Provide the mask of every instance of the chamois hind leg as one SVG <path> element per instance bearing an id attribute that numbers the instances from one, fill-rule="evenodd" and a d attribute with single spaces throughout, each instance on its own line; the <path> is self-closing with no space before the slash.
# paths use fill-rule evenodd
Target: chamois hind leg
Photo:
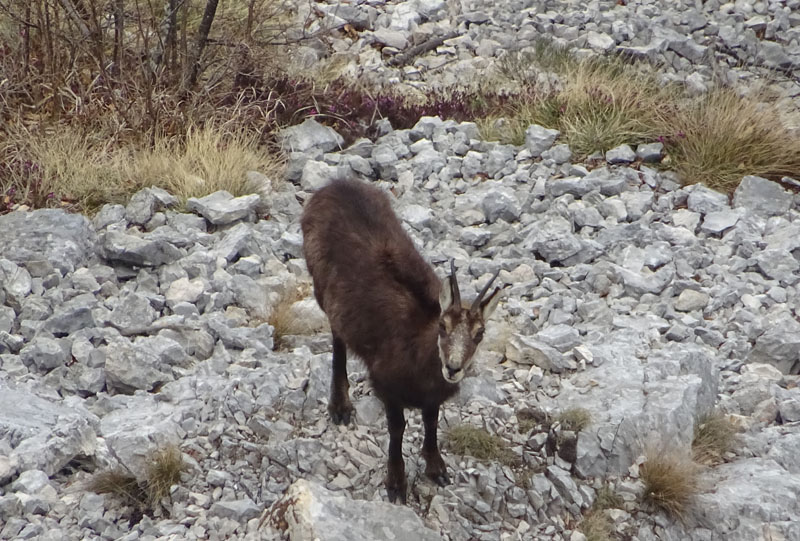
<path id="1" fill-rule="evenodd" d="M 390 439 L 388 453 L 388 470 L 385 485 L 389 501 L 394 503 L 397 499 L 402 504 L 406 503 L 407 482 L 402 451 L 402 443 L 405 424 L 404 412 L 402 407 L 391 403 L 386 403 L 385 406 Z"/>
<path id="2" fill-rule="evenodd" d="M 332 374 L 329 404 L 328 409 L 331 419 L 334 424 L 342 424 L 346 425 L 350 423 L 353 408 L 349 396 L 349 382 L 347 376 L 346 363 L 347 357 L 345 344 L 336 334 L 332 334 L 333 344 Z"/>
<path id="3" fill-rule="evenodd" d="M 438 447 L 437 436 L 439 410 L 439 406 L 423 408 L 422 413 L 424 428 L 424 438 L 422 450 L 422 455 L 426 462 L 426 467 L 425 471 L 426 475 L 440 486 L 446 486 L 450 481 L 445 464 Z"/>

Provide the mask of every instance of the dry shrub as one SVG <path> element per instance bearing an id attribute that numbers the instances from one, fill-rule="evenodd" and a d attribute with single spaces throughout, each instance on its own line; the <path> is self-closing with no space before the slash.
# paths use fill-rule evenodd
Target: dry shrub
<path id="1" fill-rule="evenodd" d="M 689 453 L 676 449 L 666 449 L 662 450 L 651 450 L 647 452 L 645 461 L 640 468 L 640 477 L 645 486 L 643 496 L 644 503 L 664 512 L 673 518 L 684 521 L 689 511 L 694 498 L 699 491 L 698 475 L 700 467 L 692 459 Z"/>
<path id="2" fill-rule="evenodd" d="M 271 176 L 280 176 L 283 164 L 281 156 L 259 149 L 256 138 L 241 131 L 231 131 L 210 126 L 189 130 L 183 138 L 157 138 L 153 147 L 142 147 L 136 144 L 115 144 L 95 134 L 64 126 L 51 130 L 34 130 L 18 126 L 12 129 L 4 147 L 0 152 L 6 159 L 0 175 L 0 194 L 12 194 L 7 204 L 19 203 L 38 207 L 68 204 L 90 212 L 107 202 L 125 202 L 136 190 L 153 185 L 161 187 L 183 199 L 202 196 L 220 190 L 226 190 L 237 196 L 252 192 L 259 187 L 249 186 L 245 173 L 250 170 L 257 170 Z"/>

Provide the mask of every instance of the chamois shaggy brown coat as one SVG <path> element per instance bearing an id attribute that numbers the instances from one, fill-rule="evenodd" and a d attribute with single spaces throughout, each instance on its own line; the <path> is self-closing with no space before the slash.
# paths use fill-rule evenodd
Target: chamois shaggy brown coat
<path id="1" fill-rule="evenodd" d="M 314 283 L 314 296 L 328 317 L 333 335 L 345 343 L 349 350 L 365 362 L 376 394 L 383 402 L 392 401 L 405 408 L 418 408 L 440 404 L 457 391 L 457 385 L 446 382 L 442 376 L 437 350 L 429 346 L 436 342 L 440 312 L 439 299 L 441 282 L 432 269 L 422 258 L 395 216 L 387 197 L 379 188 L 355 181 L 337 181 L 318 191 L 307 204 L 302 220 L 305 258 Z"/>
<path id="2" fill-rule="evenodd" d="M 445 465 L 438 448 L 437 428 L 440 405 L 455 393 L 482 337 L 484 322 L 496 305 L 499 289 L 483 301 L 491 280 L 470 309 L 462 307 L 452 262 L 449 287 L 444 288 L 430 266 L 423 260 L 393 212 L 389 199 L 380 189 L 362 182 L 339 180 L 319 190 L 307 204 L 301 221 L 307 265 L 313 279 L 315 297 L 330 321 L 333 339 L 333 367 L 329 407 L 332 420 L 338 424 L 349 424 L 352 408 L 348 393 L 346 355 L 348 349 L 364 361 L 376 394 L 385 406 L 390 437 L 388 471 L 385 483 L 389 499 L 405 501 L 406 483 L 402 450 L 405 408 L 421 408 L 425 430 L 422 453 L 426 461 L 426 474 L 442 486 L 449 482 Z"/>

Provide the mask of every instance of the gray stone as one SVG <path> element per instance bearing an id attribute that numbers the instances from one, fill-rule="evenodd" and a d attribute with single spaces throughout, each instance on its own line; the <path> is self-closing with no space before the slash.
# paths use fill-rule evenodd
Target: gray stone
<path id="1" fill-rule="evenodd" d="M 252 220 L 260 201 L 260 196 L 255 194 L 238 197 L 234 197 L 228 191 L 219 191 L 201 198 L 188 198 L 187 203 L 187 209 L 196 212 L 215 225 L 226 225 L 245 219 Z"/>
<path id="2" fill-rule="evenodd" d="M 105 349 L 106 360 L 105 365 L 106 381 L 110 390 L 123 393 L 131 393 L 139 389 L 149 391 L 158 385 L 165 383 L 174 379 L 169 366 L 164 366 L 159 356 L 149 349 L 133 345 L 128 339 L 118 338 Z"/>
<path id="3" fill-rule="evenodd" d="M 382 402 L 376 397 L 372 395 L 367 395 L 354 402 L 354 406 L 356 415 L 356 424 L 366 426 L 376 426 L 384 417 L 384 407 Z"/>
<path id="4" fill-rule="evenodd" d="M 343 176 L 340 172 L 338 167 L 330 165 L 322 161 L 308 160 L 303 167 L 302 173 L 300 179 L 300 187 L 306 191 L 313 192 L 318 190 L 328 184 L 333 180 Z"/>
<path id="5" fill-rule="evenodd" d="M 226 500 L 215 502 L 211 507 L 209 511 L 210 516 L 225 518 L 233 520 L 239 523 L 245 523 L 249 520 L 260 516 L 262 512 L 262 508 L 254 503 L 250 498 L 246 498 L 238 500 Z"/>
<path id="6" fill-rule="evenodd" d="M 547 326 L 536 334 L 536 339 L 554 348 L 563 353 L 566 353 L 576 346 L 580 344 L 580 334 L 576 329 L 569 325 L 559 324 L 561 325 L 551 325 Z"/>
<path id="7" fill-rule="evenodd" d="M 278 139 L 286 152 L 305 152 L 311 149 L 318 149 L 324 152 L 328 152 L 340 149 L 344 142 L 344 138 L 331 128 L 320 124 L 312 118 L 308 118 L 301 124 L 283 129 L 278 133 Z"/>
<path id="8" fill-rule="evenodd" d="M 592 190 L 592 186 L 586 182 L 584 178 L 576 177 L 567 177 L 565 178 L 549 180 L 546 184 L 546 190 L 547 194 L 554 198 L 560 197 L 565 194 L 570 194 L 576 197 L 582 197 Z"/>
<path id="9" fill-rule="evenodd" d="M 337 494 L 304 479 L 300 479 L 292 484 L 286 494 L 274 505 L 274 509 L 281 509 L 283 520 L 287 526 L 286 533 L 290 541 L 303 541 L 311 539 L 322 541 L 373 541 L 377 539 L 391 539 L 395 541 L 438 541 L 442 539 L 439 534 L 425 527 L 421 519 L 410 508 L 383 502 L 353 500 L 343 495 Z"/>
<path id="10" fill-rule="evenodd" d="M 636 353 L 647 342 L 642 333 L 632 330 L 623 330 L 610 333 L 602 339 L 604 343 L 588 346 L 596 358 L 604 359 L 602 366 L 576 373 L 557 398 L 558 410 L 578 406 L 591 411 L 592 423 L 579 434 L 575 471 L 580 477 L 624 473 L 643 450 L 642 444 L 688 447 L 693 437 L 695 419 L 711 409 L 717 394 L 717 371 L 707 349 L 703 346 L 666 341 L 659 350 L 647 350 L 646 359 Z"/>
<path id="11" fill-rule="evenodd" d="M 546 370 L 556 373 L 560 373 L 570 370 L 575 369 L 577 366 L 575 362 L 566 357 L 556 349 L 534 338 L 514 333 L 508 341 L 506 345 L 505 354 L 506 358 L 511 361 L 519 364 L 530 365 L 534 365 Z"/>
<path id="12" fill-rule="evenodd" d="M 572 232 L 572 224 L 561 216 L 549 214 L 544 216 L 533 226 L 522 244 L 522 248 L 536 253 L 549 263 L 560 262 L 576 254 L 583 249 L 584 245 L 579 237 Z"/>
<path id="13" fill-rule="evenodd" d="M 691 189 L 687 202 L 689 210 L 703 214 L 718 211 L 722 211 L 730 208 L 727 195 L 717 192 L 699 184 L 694 184 Z"/>
<path id="14" fill-rule="evenodd" d="M 800 374 L 800 323 L 785 309 L 777 309 L 767 315 L 763 322 L 763 331 L 755 340 L 755 344 L 747 356 L 748 363 L 764 363 L 773 365 L 784 374 Z"/>
<path id="15" fill-rule="evenodd" d="M 800 262 L 792 253 L 785 250 L 773 249 L 767 249 L 756 254 L 755 258 L 758 269 L 766 276 L 771 279 L 778 280 L 784 285 L 796 283 L 800 278 L 797 273 L 800 268 Z"/>
<path id="16" fill-rule="evenodd" d="M 784 215 L 792 207 L 794 195 L 783 189 L 779 184 L 757 176 L 745 176 L 735 191 L 733 198 L 734 207 L 743 207 L 756 214 L 764 217 Z"/>
<path id="17" fill-rule="evenodd" d="M 190 280 L 184 277 L 171 283 L 165 294 L 166 302 L 168 307 L 173 308 L 176 304 L 183 303 L 196 303 L 205 290 L 209 288 L 208 283 L 201 278 Z"/>
<path id="18" fill-rule="evenodd" d="M 541 155 L 542 159 L 548 159 L 552 160 L 559 165 L 569 162 L 572 158 L 572 152 L 570 148 L 567 144 L 558 144 L 547 150 L 543 151 Z"/>
<path id="19" fill-rule="evenodd" d="M 71 271 L 85 264 L 94 253 L 94 245 L 96 241 L 96 235 L 89 220 L 83 216 L 53 209 L 41 209 L 30 212 L 16 211 L 0 216 L 0 250 L 2 257 L 18 264 L 41 261 L 47 261 L 54 267 L 63 272 Z"/>
<path id="20" fill-rule="evenodd" d="M 690 289 L 684 289 L 675 301 L 674 306 L 675 310 L 683 312 L 690 312 L 696 310 L 701 310 L 706 307 L 709 301 L 709 295 L 703 292 L 697 291 Z"/>
<path id="21" fill-rule="evenodd" d="M 94 455 L 97 439 L 95 431 L 98 419 L 85 410 L 80 403 L 70 400 L 59 401 L 46 399 L 27 391 L 10 386 L 0 379 L 0 433 L 4 436 L 0 440 L 10 443 L 12 449 L 9 456 L 11 465 L 16 464 L 16 471 L 41 470 L 48 476 L 52 476 L 78 455 L 90 457 Z"/>
<path id="22" fill-rule="evenodd" d="M 671 265 L 666 265 L 655 272 L 650 272 L 648 268 L 640 272 L 633 271 L 617 265 L 613 265 L 617 279 L 622 282 L 628 292 L 633 294 L 640 295 L 647 293 L 656 294 L 660 294 L 672 281 L 675 275 L 675 268 Z"/>
<path id="23" fill-rule="evenodd" d="M 181 439 L 181 428 L 177 421 L 184 413 L 173 404 L 163 400 L 157 402 L 153 395 L 138 394 L 133 396 L 115 396 L 113 404 L 117 408 L 102 417 L 98 429 L 98 435 L 102 436 L 113 456 L 139 480 L 146 480 L 148 460 L 153 452 L 177 445 Z M 213 391 L 213 387 L 209 384 L 205 392 Z"/>
<path id="24" fill-rule="evenodd" d="M 101 230 L 117 224 L 123 227 L 127 225 L 125 222 L 125 207 L 119 204 L 105 204 L 95 216 L 92 221 L 92 223 L 97 231 Z"/>
<path id="25" fill-rule="evenodd" d="M 561 133 L 557 130 L 545 128 L 539 125 L 531 125 L 526 129 L 525 136 L 525 145 L 533 157 L 539 157 L 545 151 L 551 148 L 555 140 Z"/>
<path id="26" fill-rule="evenodd" d="M 387 28 L 377 28 L 372 34 L 374 40 L 378 43 L 401 50 L 406 48 L 408 44 L 408 34 L 406 31 Z"/>
<path id="27" fill-rule="evenodd" d="M 405 207 L 400 213 L 400 218 L 414 229 L 420 231 L 431 225 L 431 221 L 433 218 L 433 214 L 430 208 L 427 208 L 420 205 L 412 204 Z"/>
<path id="28" fill-rule="evenodd" d="M 513 190 L 498 184 L 487 184 L 486 192 L 480 203 L 480 207 L 489 223 L 493 223 L 499 219 L 503 220 L 510 223 L 519 220 L 520 212 L 519 202 Z"/>
<path id="29" fill-rule="evenodd" d="M 586 36 L 586 42 L 589 47 L 596 51 L 605 53 L 611 51 L 616 45 L 615 40 L 610 36 L 601 32 L 589 31 Z"/>
<path id="30" fill-rule="evenodd" d="M 41 491 L 44 487 L 51 486 L 50 483 L 49 476 L 43 471 L 35 469 L 22 472 L 16 480 L 11 484 L 10 489 L 14 491 L 21 492 L 29 495 L 33 495 Z"/>
<path id="31" fill-rule="evenodd" d="M 647 163 L 660 162 L 663 156 L 663 143 L 657 142 L 658 143 L 639 144 L 636 149 L 636 156 L 644 162 Z"/>
<path id="32" fill-rule="evenodd" d="M 169 242 L 162 240 L 151 240 L 146 237 L 141 237 L 117 231 L 109 231 L 100 236 L 100 253 L 108 261 L 138 266 L 157 266 L 173 262 L 182 256 L 181 251 Z"/>
<path id="33" fill-rule="evenodd" d="M 44 371 L 48 371 L 65 364 L 67 360 L 67 353 L 62 347 L 59 341 L 43 336 L 37 336 L 19 352 L 24 363 L 28 366 L 34 366 L 39 370 Z"/>
<path id="34" fill-rule="evenodd" d="M 712 492 L 698 494 L 693 507 L 700 523 L 711 525 L 716 537 L 728 539 L 758 539 L 766 529 L 772 538 L 793 539 L 800 535 L 800 525 L 794 518 L 796 511 L 795 503 L 800 497 L 800 476 L 787 474 L 786 470 L 773 460 L 765 458 L 742 458 L 707 470 L 701 481 L 708 486 L 715 487 Z"/>
<path id="35" fill-rule="evenodd" d="M 15 263 L 6 259 L 0 259 L 0 283 L 6 294 L 17 303 L 21 302 L 23 298 L 30 294 L 32 285 L 32 281 L 30 273 L 23 267 L 19 266 Z"/>
<path id="36" fill-rule="evenodd" d="M 605 157 L 607 162 L 611 164 L 626 164 L 631 163 L 636 160 L 636 154 L 630 146 L 626 144 L 624 144 L 607 151 Z"/>
<path id="37" fill-rule="evenodd" d="M 566 501 L 574 503 L 580 507 L 584 506 L 583 498 L 570 474 L 570 472 L 556 466 L 548 466 L 546 470 L 546 476 L 556 488 L 561 495 Z"/>
<path id="38" fill-rule="evenodd" d="M 117 329 L 126 330 L 147 327 L 159 316 L 146 296 L 136 293 L 129 293 L 121 298 L 118 305 L 114 308 L 109 316 L 109 320 Z"/>
<path id="39" fill-rule="evenodd" d="M 715 234 L 719 234 L 735 226 L 742 214 L 739 211 L 731 209 L 725 209 L 725 210 L 709 212 L 705 216 L 702 223 L 701 230 L 707 233 Z"/>
<path id="40" fill-rule="evenodd" d="M 55 308 L 54 312 L 43 324 L 42 329 L 58 337 L 65 336 L 81 329 L 94 327 L 96 323 L 94 318 L 93 311 L 97 304 L 96 298 L 90 294 L 83 294 L 75 297 L 64 303 L 59 305 Z"/>

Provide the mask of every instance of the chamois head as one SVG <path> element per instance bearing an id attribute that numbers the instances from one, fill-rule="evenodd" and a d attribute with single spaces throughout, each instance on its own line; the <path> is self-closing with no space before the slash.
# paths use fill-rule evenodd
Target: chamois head
<path id="1" fill-rule="evenodd" d="M 439 324 L 438 347 L 442 373 L 445 380 L 450 383 L 460 382 L 472 364 L 475 351 L 482 339 L 486 322 L 498 304 L 500 288 L 496 288 L 488 298 L 484 299 L 486 293 L 498 275 L 499 269 L 486 284 L 470 307 L 464 307 L 461 303 L 460 294 L 453 260 L 451 260 L 451 273 L 447 283 L 442 285 L 439 302 L 441 309 Z"/>

